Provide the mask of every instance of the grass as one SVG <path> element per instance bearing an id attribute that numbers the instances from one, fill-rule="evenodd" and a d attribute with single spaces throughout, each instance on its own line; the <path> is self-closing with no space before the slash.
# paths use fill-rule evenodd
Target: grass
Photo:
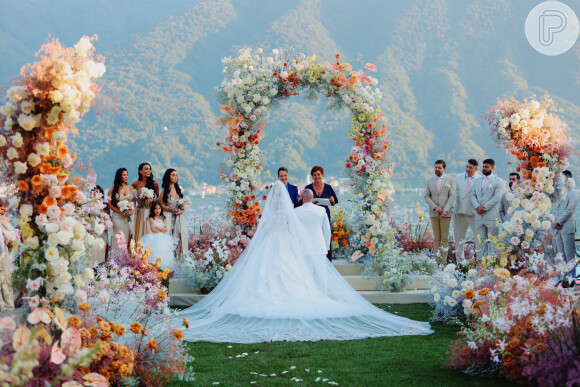
<path id="1" fill-rule="evenodd" d="M 431 323 L 435 333 L 428 336 L 409 336 L 346 341 L 299 342 L 280 342 L 253 344 L 186 343 L 189 353 L 196 358 L 193 364 L 196 380 L 192 383 L 175 383 L 174 386 L 189 385 L 210 386 L 216 381 L 221 386 L 245 386 L 249 385 L 278 386 L 296 384 L 292 378 L 302 379 L 301 385 L 326 385 L 330 380 L 344 386 L 491 386 L 497 387 L 513 385 L 503 380 L 471 377 L 457 371 L 444 368 L 447 363 L 446 353 L 450 343 L 456 336 L 457 328 L 439 323 Z M 415 320 L 428 321 L 431 315 L 430 306 L 423 304 L 404 305 L 377 305 L 383 309 Z M 236 357 L 244 353 L 248 356 Z M 317 377 L 321 378 L 319 382 L 315 381 Z"/>

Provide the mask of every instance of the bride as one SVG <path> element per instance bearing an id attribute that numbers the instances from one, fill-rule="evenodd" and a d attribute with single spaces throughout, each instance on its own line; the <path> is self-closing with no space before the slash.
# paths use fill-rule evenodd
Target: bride
<path id="1" fill-rule="evenodd" d="M 294 211 L 292 202 L 284 185 L 278 180 L 270 190 L 258 228 L 253 238 L 230 272 L 209 295 L 197 304 L 180 312 L 176 319 L 188 319 L 190 326 L 185 332 L 184 340 L 195 341 L 250 343 L 273 341 L 285 341 L 350 340 L 371 337 L 411 335 L 426 335 L 433 332 L 428 323 L 416 321 L 390 314 L 372 305 L 363 298 L 345 281 L 325 255 L 311 256 L 308 252 L 317 250 Z"/>

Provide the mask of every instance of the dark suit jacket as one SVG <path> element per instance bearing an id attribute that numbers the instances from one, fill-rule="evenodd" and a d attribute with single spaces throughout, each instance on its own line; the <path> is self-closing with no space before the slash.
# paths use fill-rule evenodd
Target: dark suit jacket
<path id="1" fill-rule="evenodd" d="M 287 188 L 290 198 L 295 208 L 298 206 L 298 190 L 297 186 L 288 183 Z"/>

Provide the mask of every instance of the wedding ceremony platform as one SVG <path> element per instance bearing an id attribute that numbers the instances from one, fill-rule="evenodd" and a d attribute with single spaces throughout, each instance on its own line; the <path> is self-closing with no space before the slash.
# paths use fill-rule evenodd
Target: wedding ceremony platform
<path id="1" fill-rule="evenodd" d="M 351 263 L 345 260 L 335 260 L 333 263 L 335 268 L 356 291 L 368 301 L 374 304 L 411 304 L 428 303 L 428 291 L 432 286 L 432 278 L 429 276 L 416 276 L 403 292 L 394 292 L 379 290 L 379 286 L 378 281 L 383 279 L 378 277 L 370 277 L 363 274 L 364 268 L 360 265 L 356 263 Z M 187 284 L 185 278 L 174 278 L 170 280 L 169 290 L 170 302 L 170 306 L 190 306 L 200 301 L 206 295 L 197 293 Z"/>

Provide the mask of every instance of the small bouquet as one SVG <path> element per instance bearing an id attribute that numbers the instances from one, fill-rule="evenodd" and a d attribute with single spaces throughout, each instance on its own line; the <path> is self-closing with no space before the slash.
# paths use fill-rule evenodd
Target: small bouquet
<path id="1" fill-rule="evenodd" d="M 191 200 L 189 197 L 185 196 L 185 197 L 179 199 L 177 202 L 176 206 L 177 210 L 180 210 L 185 212 L 191 205 Z"/>
<path id="2" fill-rule="evenodd" d="M 133 202 L 132 202 L 125 200 L 121 200 L 123 201 L 119 201 L 117 204 L 118 207 L 121 212 L 130 211 L 134 210 L 135 207 Z M 128 216 L 127 219 L 130 223 L 131 219 L 131 216 Z"/>
<path id="3" fill-rule="evenodd" d="M 155 194 L 154 190 L 144 187 L 143 187 L 139 195 L 139 199 L 145 200 L 149 199 L 153 199 L 155 198 Z M 146 203 L 145 208 L 149 208 L 149 205 L 147 204 Z"/>

